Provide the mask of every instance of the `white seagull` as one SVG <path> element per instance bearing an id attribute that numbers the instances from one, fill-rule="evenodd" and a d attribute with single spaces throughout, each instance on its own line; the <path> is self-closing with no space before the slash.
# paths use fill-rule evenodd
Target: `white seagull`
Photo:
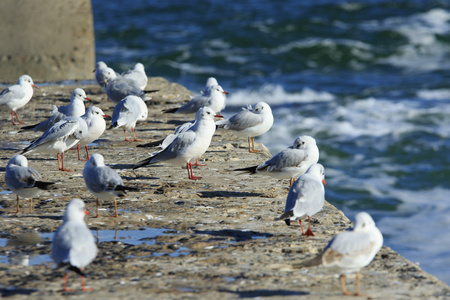
<path id="1" fill-rule="evenodd" d="M 85 287 L 84 278 L 84 268 L 93 261 L 97 254 L 98 250 L 93 236 L 91 232 L 84 221 L 84 216 L 89 213 L 85 208 L 84 202 L 79 199 L 73 199 L 67 204 L 63 219 L 63 223 L 54 234 L 51 253 L 51 257 L 56 264 L 58 268 L 64 267 L 64 274 L 63 291 L 73 291 L 67 288 L 67 270 L 71 270 L 81 275 L 81 285 L 82 291 L 88 291 L 93 290 Z"/>
<path id="2" fill-rule="evenodd" d="M 148 78 L 145 71 L 144 65 L 141 63 L 136 63 L 133 69 L 131 69 L 121 74 L 123 76 L 122 77 L 133 80 L 140 89 L 144 90 L 146 87 L 148 82 Z"/>
<path id="3" fill-rule="evenodd" d="M 147 106 L 144 101 L 140 98 L 133 95 L 129 95 L 116 104 L 114 109 L 111 121 L 111 126 L 107 129 L 123 128 L 125 137 L 125 141 L 131 142 L 126 135 L 126 130 L 131 130 L 133 134 L 134 141 L 142 141 L 137 139 L 134 131 L 137 121 L 146 121 L 148 114 L 148 110 Z"/>
<path id="4" fill-rule="evenodd" d="M 57 107 L 56 105 L 53 105 L 53 109 L 49 118 L 35 125 L 25 126 L 21 128 L 21 131 L 25 130 L 29 130 L 45 132 L 49 128 L 57 122 L 67 117 L 81 117 L 86 112 L 85 107 L 84 100 L 91 101 L 91 99 L 87 97 L 85 91 L 80 88 L 77 88 L 71 93 L 69 105 Z"/>
<path id="5" fill-rule="evenodd" d="M 196 117 L 195 123 L 185 132 L 179 134 L 167 148 L 146 159 L 139 162 L 133 166 L 133 169 L 139 168 L 146 165 L 161 162 L 166 162 L 175 165 L 181 165 L 187 163 L 188 179 L 197 180 L 202 178 L 200 177 L 193 176 L 192 165 L 191 160 L 200 157 L 205 153 L 209 146 L 216 127 L 214 121 L 215 112 L 210 107 L 205 107 L 200 109 Z"/>
<path id="6" fill-rule="evenodd" d="M 106 126 L 105 118 L 110 118 L 110 116 L 106 115 L 101 109 L 95 106 L 91 106 L 81 118 L 85 121 L 88 129 L 86 136 L 80 140 L 79 144 L 77 145 L 78 159 L 81 160 L 80 153 L 80 147 L 85 147 L 87 159 L 85 160 L 89 160 L 88 144 L 98 139 L 105 132 Z"/>
<path id="7" fill-rule="evenodd" d="M 115 215 L 112 217 L 118 217 L 116 197 L 121 197 L 125 196 L 127 190 L 135 191 L 139 190 L 136 187 L 124 186 L 122 179 L 118 173 L 104 164 L 104 159 L 102 155 L 94 153 L 86 163 L 83 172 L 83 176 L 87 188 L 96 198 L 96 217 L 99 217 L 98 206 L 99 208 L 99 199 L 106 200 L 114 200 Z"/>
<path id="8" fill-rule="evenodd" d="M 276 220 L 284 220 L 289 227 L 291 220 L 295 220 L 298 219 L 303 235 L 310 236 L 315 236 L 311 229 L 310 217 L 320 211 L 323 207 L 325 199 L 325 194 L 324 185 L 326 184 L 324 167 L 320 164 L 317 163 L 312 165 L 305 174 L 298 178 L 293 184 L 290 189 L 286 200 L 285 213 L 275 219 Z M 303 229 L 301 217 L 308 216 L 308 229 L 305 233 Z"/>
<path id="9" fill-rule="evenodd" d="M 86 122 L 81 117 L 68 117 L 56 123 L 43 133 L 43 135 L 34 141 L 27 147 L 23 150 L 22 154 L 26 154 L 35 151 L 53 153 L 57 153 L 59 171 L 72 171 L 64 168 L 64 152 L 69 149 L 77 145 L 79 141 L 85 137 L 88 130 Z M 61 155 L 61 164 L 60 161 L 60 153 Z"/>
<path id="10" fill-rule="evenodd" d="M 252 174 L 261 174 L 270 176 L 279 179 L 290 179 L 290 186 L 292 186 L 294 179 L 304 174 L 310 166 L 318 162 L 319 158 L 319 151 L 315 139 L 309 136 L 300 136 L 294 141 L 293 145 L 285 149 L 274 156 L 270 159 L 259 165 L 246 168 L 237 169 L 233 171 L 243 171 Z"/>
<path id="11" fill-rule="evenodd" d="M 106 85 L 106 92 L 108 99 L 115 103 L 117 103 L 123 99 L 127 96 L 132 95 L 142 98 L 144 100 L 150 100 L 151 98 L 146 96 L 146 93 L 155 92 L 158 90 L 153 90 L 145 91 L 139 87 L 137 83 L 133 79 L 127 78 L 116 74 L 111 68 L 107 68 L 103 70 L 103 75 L 105 79 Z"/>
<path id="12" fill-rule="evenodd" d="M 260 152 L 260 150 L 254 150 L 254 137 L 261 135 L 268 131 L 273 126 L 273 117 L 271 108 L 266 102 L 259 102 L 253 107 L 243 108 L 243 110 L 227 119 L 217 121 L 216 124 L 219 128 L 229 130 L 236 135 L 244 137 L 248 137 L 249 152 L 253 153 Z M 250 143 L 252 143 L 252 148 L 250 144 Z"/>
<path id="13" fill-rule="evenodd" d="M 33 95 L 33 87 L 38 88 L 34 83 L 32 79 L 29 75 L 23 75 L 18 78 L 17 84 L 11 86 L 3 90 L 0 94 L 0 105 L 4 105 L 8 107 L 11 111 L 11 120 L 13 125 L 25 124 L 19 119 L 16 110 L 26 105 L 31 99 Z M 14 113 L 15 114 L 18 124 L 14 120 Z"/>
<path id="14" fill-rule="evenodd" d="M 200 108 L 205 107 L 209 107 L 216 113 L 218 117 L 222 117 L 220 113 L 226 106 L 226 94 L 227 94 L 220 85 L 213 85 L 209 90 L 209 94 L 199 95 L 194 97 L 188 102 L 178 108 L 164 110 L 165 113 L 179 113 L 183 114 L 196 113 Z"/>
<path id="15" fill-rule="evenodd" d="M 321 254 L 312 259 L 300 264 L 300 267 L 307 267 L 321 265 L 335 269 L 342 275 L 340 276 L 343 294 L 345 295 L 362 296 L 360 293 L 359 276 L 359 270 L 369 264 L 383 245 L 383 237 L 372 218 L 367 212 L 361 212 L 356 215 L 353 229 L 337 234 L 329 243 Z M 345 284 L 345 275 L 356 272 L 356 293 L 351 293 L 347 292 Z"/>
<path id="16" fill-rule="evenodd" d="M 96 66 L 93 72 L 95 72 L 95 78 L 100 87 L 106 92 L 105 87 L 106 83 L 105 76 L 106 72 L 103 71 L 108 68 L 107 64 L 102 61 L 98 61 L 96 64 Z"/>
<path id="17" fill-rule="evenodd" d="M 19 196 L 25 198 L 29 198 L 30 204 L 30 213 L 32 213 L 32 198 L 38 194 L 42 190 L 48 190 L 55 182 L 47 182 L 41 181 L 42 178 L 39 172 L 33 168 L 28 167 L 28 161 L 26 157 L 22 155 L 14 155 L 9 161 L 6 167 L 5 178 L 5 182 L 7 186 L 12 192 L 16 194 L 17 198 L 17 209 L 16 213 L 20 213 L 19 200 Z"/>
<path id="18" fill-rule="evenodd" d="M 200 93 L 204 96 L 209 96 L 211 92 L 212 87 L 218 85 L 219 85 L 217 79 L 213 77 L 209 77 L 207 80 L 205 87 Z"/>

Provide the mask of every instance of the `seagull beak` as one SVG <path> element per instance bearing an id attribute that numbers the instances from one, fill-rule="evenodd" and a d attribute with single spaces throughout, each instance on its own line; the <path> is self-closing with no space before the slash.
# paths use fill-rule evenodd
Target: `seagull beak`
<path id="1" fill-rule="evenodd" d="M 84 213 L 86 214 L 84 215 L 89 215 L 89 211 L 87 210 L 86 209 Z"/>
<path id="2" fill-rule="evenodd" d="M 32 87 L 40 89 L 39 88 L 39 87 L 34 84 L 32 84 Z"/>
<path id="3" fill-rule="evenodd" d="M 103 118 L 107 120 L 111 120 L 111 116 L 110 116 L 106 114 L 105 115 L 104 113 Z"/>
<path id="4" fill-rule="evenodd" d="M 90 101 L 91 101 L 91 99 L 87 97 L 86 97 L 83 99 Z"/>
<path id="5" fill-rule="evenodd" d="M 96 71 L 96 67 L 95 69 L 91 72 L 95 72 Z"/>
<path id="6" fill-rule="evenodd" d="M 223 94 L 230 94 L 228 92 L 224 91 L 223 90 Z"/>
<path id="7" fill-rule="evenodd" d="M 214 117 L 219 118 L 225 118 L 221 115 L 219 114 L 215 114 L 217 115 L 214 115 Z"/>
<path id="8" fill-rule="evenodd" d="M 326 184 L 326 182 L 324 178 L 322 181 L 325 186 Z"/>

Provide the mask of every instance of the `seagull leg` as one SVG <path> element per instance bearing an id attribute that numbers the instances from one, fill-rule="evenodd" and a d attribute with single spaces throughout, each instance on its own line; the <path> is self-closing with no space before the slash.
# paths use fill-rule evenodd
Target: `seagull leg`
<path id="1" fill-rule="evenodd" d="M 301 219 L 299 219 L 299 223 L 302 231 L 302 235 L 305 235 L 305 232 L 303 228 Z"/>
<path id="2" fill-rule="evenodd" d="M 198 166 L 206 166 L 206 164 L 200 164 L 198 163 L 198 159 L 196 159 L 196 163 L 193 165 Z"/>
<path id="3" fill-rule="evenodd" d="M 72 289 L 68 289 L 67 286 L 67 272 L 65 269 L 64 274 L 63 285 L 63 289 L 58 291 L 59 292 L 69 292 L 73 291 Z"/>
<path id="4" fill-rule="evenodd" d="M 73 171 L 69 169 L 65 169 L 64 166 L 64 152 L 62 152 L 61 155 L 61 168 L 58 169 L 62 171 L 72 172 Z M 58 160 L 59 158 L 59 152 L 58 154 Z M 59 163 L 58 164 L 59 166 Z"/>
<path id="5" fill-rule="evenodd" d="M 311 229 L 310 218 L 310 216 L 308 216 L 308 228 L 306 232 L 303 234 L 306 235 L 307 237 L 311 236 L 314 236 L 314 234 Z"/>
<path id="6" fill-rule="evenodd" d="M 133 140 L 128 139 L 126 135 L 126 131 L 124 128 L 124 131 L 125 141 L 130 142 Z"/>
<path id="7" fill-rule="evenodd" d="M 358 270 L 356 273 L 356 292 L 355 296 L 358 296 L 367 297 L 367 295 L 361 294 L 360 291 L 360 274 Z"/>
<path id="8" fill-rule="evenodd" d="M 77 147 L 78 159 L 80 161 L 85 161 L 89 160 L 89 155 L 87 149 L 87 145 L 84 147 L 86 147 L 87 159 L 81 159 L 80 154 L 80 146 L 78 143 Z"/>
<path id="9" fill-rule="evenodd" d="M 193 175 L 192 165 L 189 161 L 189 163 L 187 163 L 188 177 L 189 179 L 194 180 L 198 180 L 202 178 L 203 177 L 198 177 Z"/>
<path id="10" fill-rule="evenodd" d="M 19 197 L 20 196 L 16 195 L 17 198 L 16 199 L 17 203 L 16 201 L 16 209 L 17 207 L 16 213 L 20 213 L 19 198 Z"/>
<path id="11" fill-rule="evenodd" d="M 85 147 L 87 157 L 86 160 L 89 160 L 90 158 L 88 150 L 88 146 L 86 144 Z"/>
<path id="12" fill-rule="evenodd" d="M 99 209 L 98 211 L 99 205 L 99 201 L 97 197 L 96 199 L 96 218 L 97 218 L 101 217 L 99 215 Z"/>
<path id="13" fill-rule="evenodd" d="M 254 137 L 250 137 L 248 138 L 249 144 L 249 152 L 252 153 L 258 153 L 262 151 L 260 150 L 255 150 L 254 141 Z M 252 143 L 251 151 L 250 148 L 250 139 Z"/>
<path id="14" fill-rule="evenodd" d="M 118 217 L 117 204 L 116 199 L 114 199 L 114 205 L 115 211 L 115 215 L 109 217 Z"/>
<path id="15" fill-rule="evenodd" d="M 295 178 L 291 177 L 290 180 L 290 188 L 295 181 Z"/>
<path id="16" fill-rule="evenodd" d="M 32 213 L 33 211 L 33 202 L 31 197 L 29 200 L 30 208 L 30 212 L 28 213 Z"/>
<path id="17" fill-rule="evenodd" d="M 84 275 L 81 275 L 81 287 L 82 291 L 91 291 L 94 289 L 92 288 L 86 288 L 85 286 Z M 84 271 L 83 267 L 82 269 L 79 270 Z"/>
<path id="18" fill-rule="evenodd" d="M 18 122 L 21 124 L 26 124 L 20 120 L 18 114 L 17 116 L 17 112 L 15 110 L 14 112 Z"/>
<path id="19" fill-rule="evenodd" d="M 134 141 L 139 142 L 143 141 L 138 139 L 137 139 L 135 134 L 134 127 L 132 127 L 131 130 L 133 134 L 134 138 Z"/>

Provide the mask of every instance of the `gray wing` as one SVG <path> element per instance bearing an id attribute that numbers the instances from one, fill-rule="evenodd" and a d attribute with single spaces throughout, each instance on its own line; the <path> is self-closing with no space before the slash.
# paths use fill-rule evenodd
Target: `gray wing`
<path id="1" fill-rule="evenodd" d="M 112 125 L 113 124 L 117 122 L 117 126 L 121 126 L 122 125 L 131 123 L 136 121 L 140 115 L 141 111 L 139 105 L 133 101 L 120 101 L 115 107 L 113 111 L 112 121 Z"/>
<path id="2" fill-rule="evenodd" d="M 142 90 L 131 80 L 122 77 L 118 78 L 110 82 L 107 87 L 107 94 L 110 99 L 115 101 L 117 102 L 121 100 L 127 96 L 130 95 L 142 96 L 144 94 Z"/>
<path id="3" fill-rule="evenodd" d="M 225 125 L 225 129 L 233 130 L 238 131 L 244 130 L 251 127 L 255 126 L 263 122 L 261 115 L 256 114 L 248 110 L 244 110 L 234 115 L 229 119 L 228 118 L 228 123 L 229 124 Z"/>
<path id="4" fill-rule="evenodd" d="M 25 149 L 24 153 L 38 146 L 48 142 L 52 142 L 58 139 L 62 139 L 66 138 L 75 132 L 79 126 L 79 122 L 75 120 L 69 120 L 65 119 L 59 122 L 58 122 L 51 127 L 39 138 L 33 142 L 30 146 Z"/>
<path id="5" fill-rule="evenodd" d="M 196 113 L 200 108 L 204 106 L 208 106 L 208 97 L 202 96 L 194 96 L 190 101 L 179 108 L 176 112 L 177 113 Z"/>
<path id="6" fill-rule="evenodd" d="M 79 268 L 82 268 L 86 266 L 95 258 L 98 251 L 92 234 L 85 224 L 80 222 L 66 222 L 54 233 L 51 258 L 57 263 L 68 263 Z"/>
<path id="7" fill-rule="evenodd" d="M 178 156 L 178 152 L 189 145 L 194 141 L 196 137 L 196 133 L 192 131 L 188 131 L 178 135 L 169 146 L 168 146 L 163 150 L 151 158 L 150 162 L 152 163 L 156 163 L 156 162 L 168 160 L 176 158 Z"/>
<path id="8" fill-rule="evenodd" d="M 86 175 L 83 171 L 83 177 L 85 178 L 86 184 L 90 190 L 96 193 L 100 193 L 105 191 L 112 192 L 114 191 L 117 185 L 123 185 L 123 181 L 119 174 L 109 167 L 107 165 L 102 167 L 98 167 L 93 169 L 89 169 Z"/>
<path id="9" fill-rule="evenodd" d="M 295 215 L 304 215 L 312 207 L 316 206 L 316 202 L 324 197 L 323 192 L 323 188 L 320 181 L 316 180 L 307 174 L 306 174 L 297 179 L 289 191 L 286 202 L 285 211 L 286 212 L 293 210 Z"/>
<path id="10" fill-rule="evenodd" d="M 25 91 L 18 85 L 14 85 L 12 86 L 7 88 L 3 90 L 0 94 L 0 104 L 5 104 L 9 102 L 13 99 L 18 98 L 23 98 L 25 95 Z"/>
<path id="11" fill-rule="evenodd" d="M 59 112 L 57 107 L 55 105 L 54 108 L 50 117 L 47 119 L 41 122 L 32 129 L 35 131 L 45 131 L 58 122 L 64 119 L 67 116 L 63 113 Z"/>
<path id="12" fill-rule="evenodd" d="M 257 167 L 257 170 L 266 170 L 270 172 L 279 171 L 287 167 L 295 167 L 305 160 L 307 156 L 305 155 L 304 151 L 295 150 L 290 147 L 280 152 L 265 162 L 261 164 Z"/>
<path id="13" fill-rule="evenodd" d="M 25 167 L 15 166 L 7 170 L 5 174 L 5 181 L 8 187 L 16 189 L 26 188 L 30 188 L 34 187 L 36 181 L 41 180 L 42 178 L 38 171 L 30 167 Z"/>

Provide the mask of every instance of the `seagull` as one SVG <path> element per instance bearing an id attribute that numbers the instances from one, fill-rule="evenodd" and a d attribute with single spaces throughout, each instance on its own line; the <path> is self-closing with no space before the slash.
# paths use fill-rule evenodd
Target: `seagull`
<path id="1" fill-rule="evenodd" d="M 87 160 L 89 160 L 88 144 L 98 139 L 105 132 L 106 126 L 105 118 L 110 118 L 110 116 L 106 115 L 101 109 L 95 106 L 91 106 L 81 118 L 85 121 L 88 129 L 86 136 L 82 138 L 77 146 L 78 160 L 81 160 L 80 155 L 80 147 L 85 147 L 86 152 Z"/>
<path id="2" fill-rule="evenodd" d="M 108 68 L 107 64 L 102 61 L 98 61 L 96 64 L 96 66 L 93 72 L 95 72 L 95 78 L 100 87 L 104 90 L 105 90 L 105 86 L 106 84 L 105 80 L 104 71 L 107 67 Z"/>
<path id="3" fill-rule="evenodd" d="M 32 130 L 35 132 L 39 131 L 44 132 L 57 122 L 67 117 L 78 117 L 82 116 L 85 112 L 85 107 L 84 100 L 91 101 L 91 99 L 87 97 L 85 92 L 82 88 L 77 88 L 71 93 L 70 100 L 70 104 L 63 106 L 58 107 L 55 105 L 53 105 L 53 109 L 49 118 L 35 125 L 25 126 L 21 128 L 21 131 L 28 130 Z"/>
<path id="4" fill-rule="evenodd" d="M 89 291 L 93 289 L 85 287 L 84 278 L 85 277 L 84 268 L 93 261 L 97 254 L 98 250 L 93 236 L 91 232 L 84 221 L 84 216 L 89 213 L 85 208 L 85 203 L 79 199 L 73 199 L 67 204 L 63 219 L 63 223 L 54 234 L 52 246 L 51 257 L 56 264 L 58 268 L 64 267 L 64 279 L 62 292 L 73 291 L 67 288 L 67 270 L 71 270 L 81 275 L 81 287 L 82 291 Z"/>
<path id="5" fill-rule="evenodd" d="M 201 179 L 201 177 L 193 176 L 192 165 L 190 161 L 203 155 L 209 147 L 213 135 L 215 131 L 214 117 L 215 115 L 214 111 L 208 107 L 202 107 L 196 116 L 195 124 L 189 128 L 186 132 L 180 133 L 167 148 L 146 159 L 139 162 L 133 166 L 133 169 L 139 168 L 146 165 L 161 162 L 166 162 L 175 165 L 180 165 L 186 163 L 189 179 L 196 180 Z"/>
<path id="6" fill-rule="evenodd" d="M 344 295 L 361 296 L 360 292 L 359 277 L 359 270 L 369 264 L 383 245 L 383 237 L 372 218 L 367 212 L 361 212 L 356 215 L 353 229 L 345 231 L 336 235 L 328 244 L 321 254 L 312 259 L 300 264 L 300 267 L 307 267 L 321 265 L 335 269 L 341 274 L 340 278 L 341 280 L 342 290 Z M 355 294 L 347 292 L 345 284 L 345 274 L 353 273 L 356 272 L 356 285 L 357 289 Z"/>
<path id="7" fill-rule="evenodd" d="M 38 194 L 42 190 L 48 190 L 55 182 L 47 182 L 41 181 L 42 178 L 38 171 L 33 168 L 28 167 L 28 161 L 26 157 L 22 155 L 14 155 L 9 161 L 6 167 L 5 178 L 5 182 L 7 186 L 12 192 L 16 194 L 17 198 L 17 209 L 16 213 L 20 213 L 19 200 L 19 196 L 25 198 L 29 198 L 30 204 L 30 213 L 32 213 L 32 198 Z"/>
<path id="8" fill-rule="evenodd" d="M 144 100 L 150 100 L 151 98 L 147 97 L 145 93 L 155 92 L 158 90 L 153 90 L 145 91 L 139 87 L 137 83 L 133 80 L 116 74 L 111 68 L 105 68 L 102 73 L 105 79 L 106 87 L 106 92 L 108 99 L 115 103 L 119 102 L 127 96 L 130 95 L 138 96 Z"/>
<path id="9" fill-rule="evenodd" d="M 34 83 L 32 79 L 29 75 L 23 75 L 18 78 L 17 84 L 11 86 L 3 90 L 0 94 L 0 105 L 4 105 L 11 109 L 11 120 L 13 125 L 25 124 L 19 118 L 16 111 L 20 108 L 24 107 L 31 99 L 33 95 L 33 87 L 38 88 Z M 18 124 L 14 120 L 14 113 L 15 114 Z"/>
<path id="10" fill-rule="evenodd" d="M 216 113 L 218 117 L 223 117 L 220 113 L 225 107 L 226 94 L 229 94 L 219 85 L 213 85 L 209 90 L 209 94 L 204 93 L 203 95 L 199 95 L 194 97 L 188 102 L 178 108 L 164 110 L 165 113 L 179 113 L 186 114 L 193 113 L 197 112 L 200 108 L 205 106 L 210 108 Z"/>
<path id="11" fill-rule="evenodd" d="M 72 171 L 64 168 L 64 152 L 69 149 L 77 145 L 81 139 L 82 139 L 86 136 L 88 129 L 86 122 L 81 117 L 68 117 L 56 123 L 43 133 L 43 135 L 31 143 L 28 147 L 23 150 L 22 154 L 26 154 L 35 151 L 39 151 L 53 153 L 57 153 L 59 171 Z M 61 165 L 60 162 L 60 153 L 61 155 Z"/>
<path id="12" fill-rule="evenodd" d="M 146 87 L 148 82 L 148 78 L 145 71 L 144 65 L 141 63 L 136 63 L 133 69 L 131 69 L 121 74 L 122 77 L 133 80 L 140 89 L 144 90 Z"/>
<path id="13" fill-rule="evenodd" d="M 204 96 L 209 96 L 211 94 L 211 90 L 213 86 L 219 85 L 217 79 L 213 77 L 209 77 L 207 80 L 205 87 L 200 93 Z"/>
<path id="14" fill-rule="evenodd" d="M 272 158 L 257 166 L 248 167 L 234 170 L 235 171 L 243 171 L 252 174 L 261 174 L 270 176 L 279 179 L 290 179 L 290 187 L 295 179 L 304 174 L 310 166 L 318 162 L 319 158 L 319 150 L 313 137 L 304 135 L 299 137 L 294 141 L 293 145 L 285 149 L 274 156 Z"/>
<path id="15" fill-rule="evenodd" d="M 99 218 L 98 206 L 99 208 L 99 199 L 106 200 L 110 200 L 114 199 L 115 215 L 112 217 L 118 217 L 116 198 L 125 196 L 127 190 L 135 191 L 139 190 L 136 187 L 124 186 L 122 179 L 118 173 L 104 164 L 104 159 L 102 155 L 95 152 L 86 163 L 83 172 L 83 176 L 87 188 L 96 198 L 96 217 Z"/>
<path id="16" fill-rule="evenodd" d="M 177 127 L 173 134 L 169 134 L 166 138 L 148 143 L 144 144 L 137 145 L 137 147 L 153 147 L 158 146 L 163 149 L 167 148 L 175 139 L 179 134 L 185 132 L 191 128 L 195 123 L 195 119 L 199 118 L 198 114 L 199 114 L 201 110 L 199 109 L 196 114 L 196 118 L 192 121 L 187 122 Z M 196 163 L 193 165 L 198 166 L 206 166 L 206 164 L 200 164 L 198 163 L 198 159 L 196 159 Z M 219 115 L 215 115 L 216 118 Z"/>
<path id="17" fill-rule="evenodd" d="M 137 121 L 146 121 L 148 114 L 148 110 L 147 106 L 144 101 L 140 98 L 133 95 L 129 95 L 117 103 L 113 111 L 112 120 L 111 119 L 112 125 L 107 129 L 123 128 L 125 137 L 125 141 L 131 142 L 126 135 L 126 130 L 131 130 L 134 137 L 134 141 L 141 141 L 136 138 L 134 130 Z"/>
<path id="18" fill-rule="evenodd" d="M 322 210 L 325 200 L 324 193 L 325 195 L 324 185 L 326 185 L 324 167 L 320 164 L 317 163 L 312 165 L 305 174 L 298 178 L 291 187 L 286 200 L 285 213 L 274 219 L 277 220 L 285 219 L 284 220 L 289 227 L 291 220 L 299 219 L 299 222 L 303 235 L 310 236 L 315 236 L 311 229 L 310 217 L 321 210 Z M 308 216 L 308 229 L 305 233 L 303 229 L 301 217 Z"/>
<path id="19" fill-rule="evenodd" d="M 254 153 L 260 152 L 260 150 L 254 150 L 254 137 L 261 135 L 268 131 L 273 126 L 273 117 L 271 108 L 266 102 L 258 102 L 253 108 L 250 106 L 235 114 L 228 119 L 220 120 L 215 123 L 220 128 L 226 129 L 239 136 L 248 137 L 249 152 Z M 250 144 L 250 143 L 252 143 L 252 148 Z"/>

